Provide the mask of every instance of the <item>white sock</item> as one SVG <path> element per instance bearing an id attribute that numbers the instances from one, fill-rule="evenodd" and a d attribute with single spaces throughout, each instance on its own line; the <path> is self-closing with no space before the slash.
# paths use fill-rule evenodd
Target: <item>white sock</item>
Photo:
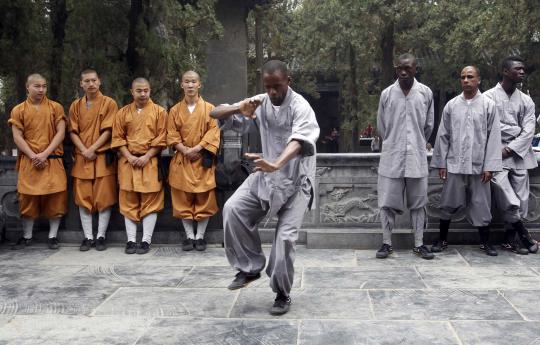
<path id="1" fill-rule="evenodd" d="M 186 233 L 187 238 L 191 239 L 195 239 L 194 231 L 193 220 L 189 219 L 182 219 L 182 223 Z"/>
<path id="2" fill-rule="evenodd" d="M 196 239 L 204 239 L 204 235 L 208 224 L 209 222 L 209 218 L 205 218 L 197 222 L 197 232 Z"/>
<path id="3" fill-rule="evenodd" d="M 142 241 L 146 242 L 149 244 L 151 243 L 152 237 L 157 219 L 157 213 L 151 213 L 144 217 L 142 221 L 143 225 L 143 234 Z"/>
<path id="4" fill-rule="evenodd" d="M 92 218 L 92 214 L 86 209 L 83 207 L 79 207 L 79 212 L 82 226 L 85 238 L 88 239 L 93 240 Z"/>
<path id="5" fill-rule="evenodd" d="M 97 238 L 101 237 L 105 238 L 106 233 L 111 215 L 111 208 L 106 209 L 106 210 L 99 212 L 98 232 L 97 237 Z"/>
<path id="6" fill-rule="evenodd" d="M 127 237 L 127 241 L 130 242 L 136 242 L 136 236 L 137 228 L 137 224 L 133 221 L 126 217 L 124 217 L 125 219 L 125 225 Z"/>
<path id="7" fill-rule="evenodd" d="M 34 219 L 24 218 L 22 218 L 23 232 L 23 237 L 26 239 L 31 239 L 33 234 L 33 231 Z"/>
<path id="8" fill-rule="evenodd" d="M 57 235 L 61 219 L 62 218 L 52 218 L 54 219 L 49 219 L 50 228 L 49 233 L 49 238 L 57 237 Z"/>

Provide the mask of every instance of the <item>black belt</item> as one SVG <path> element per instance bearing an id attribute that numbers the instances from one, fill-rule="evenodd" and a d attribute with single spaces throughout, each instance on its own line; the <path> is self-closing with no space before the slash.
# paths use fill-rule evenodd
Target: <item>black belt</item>
<path id="1" fill-rule="evenodd" d="M 48 156 L 47 159 L 58 159 L 58 158 L 62 159 L 65 157 L 62 155 L 58 155 L 52 154 Z"/>

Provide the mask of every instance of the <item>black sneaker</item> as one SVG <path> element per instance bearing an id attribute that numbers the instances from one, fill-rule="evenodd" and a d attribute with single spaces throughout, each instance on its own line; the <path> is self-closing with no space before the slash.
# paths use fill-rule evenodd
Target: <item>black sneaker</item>
<path id="1" fill-rule="evenodd" d="M 273 306 L 270 308 L 269 313 L 272 315 L 282 315 L 288 312 L 290 308 L 291 302 L 290 296 L 286 296 L 278 293 L 274 302 Z"/>
<path id="2" fill-rule="evenodd" d="M 96 246 L 96 250 L 101 251 L 103 251 L 107 249 L 106 242 L 104 237 L 100 237 L 96 240 L 95 244 Z"/>
<path id="3" fill-rule="evenodd" d="M 252 274 L 247 273 L 240 271 L 236 274 L 235 278 L 228 287 L 229 290 L 234 290 L 242 288 L 246 286 L 251 282 L 260 278 L 260 273 Z"/>
<path id="4" fill-rule="evenodd" d="M 429 260 L 433 259 L 434 257 L 434 255 L 427 246 L 423 245 L 422 246 L 416 247 L 413 248 L 413 253 L 414 253 L 424 259 Z"/>
<path id="5" fill-rule="evenodd" d="M 56 237 L 52 237 L 47 240 L 47 244 L 49 249 L 55 250 L 59 249 L 59 242 L 57 238 Z"/>
<path id="6" fill-rule="evenodd" d="M 537 253 L 539 248 L 537 241 L 533 240 L 528 231 L 524 234 L 520 233 L 519 236 L 524 247 L 531 253 Z"/>
<path id="7" fill-rule="evenodd" d="M 507 250 L 517 254 L 523 255 L 527 255 L 529 253 L 528 249 L 521 247 L 521 245 L 517 242 L 511 242 L 507 243 L 503 243 L 502 242 L 501 247 L 503 250 Z"/>
<path id="8" fill-rule="evenodd" d="M 195 249 L 198 251 L 204 251 L 206 248 L 207 244 L 205 240 L 203 239 L 197 239 L 195 242 Z"/>
<path id="9" fill-rule="evenodd" d="M 126 243 L 125 252 L 127 254 L 132 254 L 136 253 L 137 247 L 136 243 L 131 241 L 129 241 Z"/>
<path id="10" fill-rule="evenodd" d="M 447 249 L 448 245 L 448 243 L 447 241 L 443 241 L 439 240 L 434 242 L 430 249 L 432 253 L 436 253 L 441 252 Z"/>
<path id="11" fill-rule="evenodd" d="M 89 251 L 93 244 L 93 240 L 92 240 L 85 238 L 84 238 L 80 246 L 79 250 L 82 251 Z"/>
<path id="12" fill-rule="evenodd" d="M 139 245 L 137 249 L 136 250 L 137 254 L 144 254 L 148 253 L 150 248 L 150 244 L 148 242 L 144 241 L 142 241 Z"/>
<path id="13" fill-rule="evenodd" d="M 19 250 L 24 248 L 33 244 L 33 242 L 32 238 L 28 239 L 22 237 L 18 239 L 16 243 L 11 246 L 11 250 Z"/>
<path id="14" fill-rule="evenodd" d="M 381 259 L 386 258 L 390 255 L 389 254 L 393 253 L 393 249 L 391 245 L 385 244 L 383 244 L 380 249 L 376 252 L 376 258 L 380 258 Z"/>
<path id="15" fill-rule="evenodd" d="M 195 241 L 195 240 L 187 238 L 187 239 L 183 241 L 182 246 L 182 250 L 185 251 L 190 251 L 194 249 Z"/>
<path id="16" fill-rule="evenodd" d="M 489 256 L 497 256 L 498 254 L 496 250 L 492 245 L 488 244 L 481 244 L 480 247 L 481 250 L 487 252 L 485 253 Z"/>

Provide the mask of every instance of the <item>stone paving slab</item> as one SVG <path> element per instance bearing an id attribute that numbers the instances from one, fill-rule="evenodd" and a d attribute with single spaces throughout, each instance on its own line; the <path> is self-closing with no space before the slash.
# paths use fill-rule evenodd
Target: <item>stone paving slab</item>
<path id="1" fill-rule="evenodd" d="M 531 289 L 538 289 L 540 286 L 540 277 L 530 268 L 518 266 L 513 267 L 489 265 L 485 267 L 447 267 L 443 268 L 435 267 L 418 267 L 418 271 L 429 288 L 440 289 L 481 289 L 486 290 L 503 289 L 520 289 L 524 290 Z"/>
<path id="2" fill-rule="evenodd" d="M 22 316 L 18 315 L 0 329 L 0 344 L 19 345 L 27 344 L 36 345 L 108 345 L 112 344 L 119 345 L 133 345 L 150 324 L 150 320 L 141 318 L 103 317 L 70 316 L 56 315 Z"/>
<path id="3" fill-rule="evenodd" d="M 519 322 L 507 321 L 453 321 L 452 325 L 455 329 L 463 345 L 540 345 L 540 322 L 529 322 L 523 321 Z"/>
<path id="4" fill-rule="evenodd" d="M 0 286 L 4 287 L 17 286 L 15 287 L 36 286 L 58 286 L 62 279 L 73 275 L 85 268 L 85 266 L 78 265 L 68 266 L 64 265 L 44 266 L 37 264 L 24 266 L 16 265 L 11 265 L 9 261 L 7 261 L 0 264 Z"/>
<path id="5" fill-rule="evenodd" d="M 237 271 L 229 267 L 195 266 L 180 283 L 177 287 L 186 288 L 226 288 L 233 280 Z M 247 287 L 248 289 L 255 288 L 265 288 L 269 289 L 269 278 L 263 270 L 260 278 L 250 283 Z M 303 267 L 295 267 L 295 275 L 293 285 L 293 289 L 301 288 L 302 274 Z"/>
<path id="6" fill-rule="evenodd" d="M 151 247 L 150 252 L 144 255 L 134 254 L 129 255 L 124 253 L 124 247 L 116 246 L 110 246 L 104 251 L 98 251 L 93 249 L 85 252 L 81 252 L 78 247 L 68 247 L 62 246 L 56 253 L 39 262 L 45 265 L 109 265 L 114 264 L 135 265 L 139 265 L 150 259 L 157 250 L 157 248 Z"/>
<path id="7" fill-rule="evenodd" d="M 476 246 L 463 246 L 459 247 L 459 251 L 464 258 L 470 265 L 475 267 L 479 266 L 484 267 L 491 266 L 495 266 L 499 267 L 504 266 L 538 266 L 540 263 L 540 255 L 535 254 L 523 255 L 518 255 L 509 251 L 501 249 L 500 246 L 495 246 L 498 252 L 498 256 L 492 257 L 487 255 Z"/>
<path id="8" fill-rule="evenodd" d="M 273 303 L 275 296 L 270 289 L 266 290 L 260 289 L 245 289 L 240 292 L 239 297 L 232 310 L 230 317 L 239 318 L 255 318 L 302 319 L 306 318 L 323 319 L 358 319 L 367 320 L 372 319 L 372 314 L 370 306 L 369 298 L 366 291 L 358 290 L 312 289 L 293 290 L 291 294 L 292 302 L 290 311 L 286 314 L 279 317 L 272 316 L 268 312 Z"/>
<path id="9" fill-rule="evenodd" d="M 199 319 L 195 318 L 179 319 L 158 318 L 135 344 L 154 345 L 229 345 L 262 345 L 276 345 L 297 344 L 298 321 L 280 320 L 252 320 L 230 319 Z"/>
<path id="10" fill-rule="evenodd" d="M 230 267 L 230 266 L 225 256 L 225 252 L 223 248 L 217 248 L 209 247 L 206 251 L 200 252 L 195 250 L 186 252 L 179 247 L 161 247 L 156 250 L 154 255 L 150 257 L 150 260 L 146 260 L 144 264 L 154 266 L 223 266 Z"/>
<path id="11" fill-rule="evenodd" d="M 304 246 L 298 246 L 296 251 L 295 266 L 312 267 L 352 267 L 356 266 L 356 256 L 354 250 L 340 249 L 324 249 L 314 250 L 308 249 Z M 268 248 L 267 252 L 269 253 L 270 249 Z"/>
<path id="12" fill-rule="evenodd" d="M 101 286 L 106 287 L 110 286 L 115 287 L 132 287 L 136 286 L 173 287 L 177 286 L 188 274 L 193 267 L 158 267 L 160 266 L 147 267 L 140 265 L 101 265 L 99 266 L 88 266 L 75 274 L 62 280 L 61 284 L 67 286 L 85 286 L 98 288 Z"/>
<path id="13" fill-rule="evenodd" d="M 71 286 L 67 287 L 27 286 L 5 286 L 0 289 L 0 314 L 54 314 L 85 315 L 89 314 L 109 296 L 115 291 L 115 288 L 100 288 Z"/>
<path id="14" fill-rule="evenodd" d="M 459 266 L 464 267 L 469 266 L 468 262 L 462 256 L 457 249 L 449 249 L 440 253 L 436 253 L 434 259 L 430 260 L 426 260 L 419 257 L 410 250 L 394 250 L 394 253 L 385 259 L 379 259 L 375 258 L 376 250 L 356 250 L 357 265 L 363 267 L 382 267 L 395 266 L 399 267 L 424 266 L 441 266 L 445 267 L 450 266 Z"/>
<path id="15" fill-rule="evenodd" d="M 368 289 L 390 289 L 394 288 L 403 289 L 419 289 L 426 288 L 419 275 L 415 269 L 411 267 L 398 267 L 376 268 L 356 267 L 354 268 L 305 268 L 303 286 L 307 288 Z"/>
<path id="16" fill-rule="evenodd" d="M 12 315 L 0 315 L 0 328 L 9 322 L 13 317 Z"/>
<path id="17" fill-rule="evenodd" d="M 417 345 L 421 344 L 440 345 L 461 345 L 451 327 L 447 322 L 402 321 L 377 321 L 331 320 L 302 320 L 298 345 L 397 345 Z"/>
<path id="18" fill-rule="evenodd" d="M 500 291 L 501 295 L 505 297 L 512 305 L 516 309 L 524 316 L 527 321 L 540 321 L 540 286 L 538 290 L 514 290 Z"/>
<path id="19" fill-rule="evenodd" d="M 182 316 L 227 318 L 238 292 L 232 292 L 228 290 L 208 289 L 191 289 L 146 287 L 148 288 L 137 287 L 129 288 L 121 288 L 94 311 L 94 315 L 114 315 L 142 317 L 178 317 Z"/>
<path id="20" fill-rule="evenodd" d="M 10 250 L 10 246 L 6 245 L 0 246 L 0 265 L 8 262 L 12 265 L 22 266 L 26 266 L 38 263 L 52 255 L 53 255 L 59 252 L 55 250 L 49 250 L 48 248 L 37 246 L 28 247 L 23 250 Z"/>
<path id="21" fill-rule="evenodd" d="M 369 295 L 373 305 L 374 317 L 378 320 L 523 320 L 519 314 L 497 291 L 446 290 L 370 290 Z"/>

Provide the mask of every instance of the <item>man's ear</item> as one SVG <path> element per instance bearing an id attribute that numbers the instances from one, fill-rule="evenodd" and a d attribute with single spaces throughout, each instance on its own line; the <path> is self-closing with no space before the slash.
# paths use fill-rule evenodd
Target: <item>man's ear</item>
<path id="1" fill-rule="evenodd" d="M 292 77 L 290 76 L 287 77 L 288 83 L 289 86 L 292 82 Z"/>
<path id="2" fill-rule="evenodd" d="M 421 73 L 422 72 L 422 68 L 421 66 L 417 66 L 416 69 L 416 74 L 414 75 L 417 75 Z"/>

